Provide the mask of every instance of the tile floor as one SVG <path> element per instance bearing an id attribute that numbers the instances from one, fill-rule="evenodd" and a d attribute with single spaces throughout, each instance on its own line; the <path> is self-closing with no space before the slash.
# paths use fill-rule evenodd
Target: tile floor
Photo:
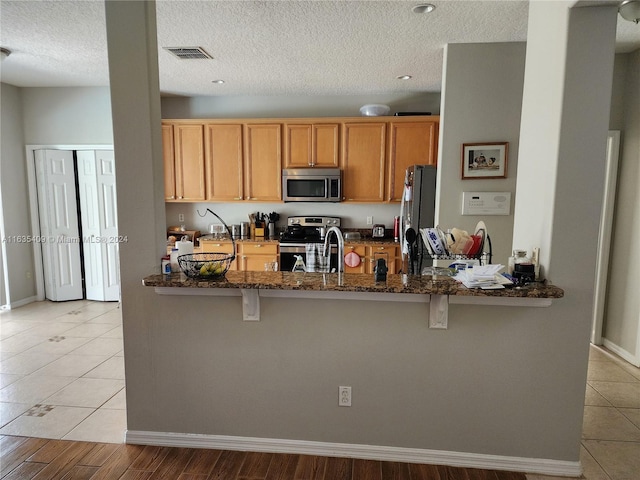
<path id="1" fill-rule="evenodd" d="M 0 434 L 113 443 L 122 443 L 126 426 L 122 325 L 119 304 L 111 302 L 76 301 L 59 303 L 38 302 L 10 311 L 0 311 Z M 581 452 L 584 476 L 588 480 L 640 480 L 640 370 L 602 348 L 592 346 L 589 361 Z M 527 475 L 528 480 L 550 480 L 554 477 Z"/>
<path id="2" fill-rule="evenodd" d="M 119 304 L 115 302 L 74 301 L 70 302 L 37 302 L 12 310 L 0 310 L 0 434 L 47 438 L 114 443 L 123 443 L 126 420 L 122 323 Z"/>

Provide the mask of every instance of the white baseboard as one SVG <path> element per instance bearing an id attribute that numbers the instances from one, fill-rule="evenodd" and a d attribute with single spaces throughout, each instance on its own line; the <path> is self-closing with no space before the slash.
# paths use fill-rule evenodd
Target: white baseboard
<path id="1" fill-rule="evenodd" d="M 637 367 L 640 367 L 640 357 L 636 356 L 605 338 L 602 339 L 604 346 L 626 361 Z"/>
<path id="2" fill-rule="evenodd" d="M 460 452 L 368 445 L 334 443 L 298 440 L 177 433 L 140 431 L 127 430 L 125 434 L 125 443 L 132 444 L 194 448 L 204 448 L 243 451 L 304 454 L 323 456 L 357 458 L 377 460 L 452 466 L 458 467 L 501 470 L 571 477 L 579 477 L 583 472 L 579 461 L 574 462 L 546 459 L 515 457 Z"/>
<path id="3" fill-rule="evenodd" d="M 15 302 L 11 302 L 8 309 L 12 309 L 16 308 L 38 301 L 37 296 L 32 296 Z"/>

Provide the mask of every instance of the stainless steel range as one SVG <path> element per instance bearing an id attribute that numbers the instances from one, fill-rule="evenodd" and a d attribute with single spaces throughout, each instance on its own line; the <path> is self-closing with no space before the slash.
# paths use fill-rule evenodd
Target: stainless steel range
<path id="1" fill-rule="evenodd" d="M 280 270 L 285 271 L 291 271 L 295 263 L 295 255 L 301 255 L 306 262 L 306 244 L 311 243 L 324 243 L 326 230 L 333 226 L 340 227 L 341 221 L 340 217 L 306 216 L 293 216 L 287 218 L 287 228 L 280 236 Z M 330 258 L 330 269 L 337 268 L 337 246 L 333 237 L 332 242 Z"/>

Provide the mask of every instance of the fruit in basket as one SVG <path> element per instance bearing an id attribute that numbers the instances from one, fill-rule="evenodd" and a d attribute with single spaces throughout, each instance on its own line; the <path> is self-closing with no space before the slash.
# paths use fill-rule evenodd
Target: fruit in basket
<path id="1" fill-rule="evenodd" d="M 200 275 L 205 276 L 209 275 L 209 272 L 207 264 L 206 263 L 202 265 L 200 269 Z"/>
<path id="2" fill-rule="evenodd" d="M 214 275 L 219 275 L 223 273 L 224 272 L 224 268 L 223 264 L 218 262 L 213 268 L 211 271 Z"/>

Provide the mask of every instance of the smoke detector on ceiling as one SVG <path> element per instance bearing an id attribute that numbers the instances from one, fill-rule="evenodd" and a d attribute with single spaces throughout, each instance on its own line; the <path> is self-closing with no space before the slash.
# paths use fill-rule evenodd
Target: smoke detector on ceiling
<path id="1" fill-rule="evenodd" d="M 162 47 L 166 50 L 175 56 L 180 59 L 212 59 L 213 57 L 209 55 L 205 50 L 200 47 Z"/>

